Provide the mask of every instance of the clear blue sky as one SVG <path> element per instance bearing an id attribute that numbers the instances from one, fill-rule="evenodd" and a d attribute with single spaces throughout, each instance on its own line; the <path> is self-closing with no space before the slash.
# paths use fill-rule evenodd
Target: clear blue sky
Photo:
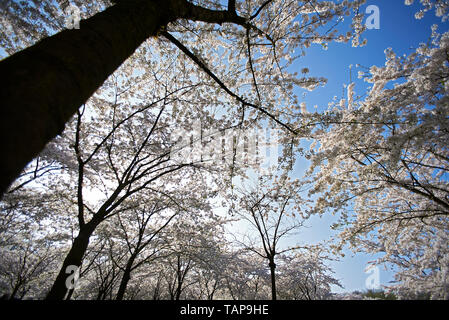
<path id="1" fill-rule="evenodd" d="M 312 76 L 324 76 L 329 79 L 327 85 L 307 94 L 304 100 L 309 111 L 314 111 L 313 105 L 318 105 L 318 110 L 325 110 L 329 101 L 335 96 L 342 98 L 343 84 L 349 84 L 349 66 L 353 64 L 352 81 L 357 80 L 357 64 L 367 67 L 374 65 L 381 66 L 385 64 L 385 57 L 384 50 L 390 46 L 396 54 L 408 54 L 422 42 L 427 42 L 431 33 L 430 28 L 432 24 L 438 24 L 440 33 L 448 30 L 449 23 L 442 23 L 440 19 L 435 16 L 434 11 L 427 13 L 423 19 L 417 21 L 414 17 L 415 12 L 419 11 L 420 5 L 416 4 L 406 7 L 403 0 L 386 0 L 368 1 L 363 8 L 363 13 L 368 5 L 377 5 L 380 10 L 380 29 L 367 30 L 362 36 L 368 40 L 368 44 L 361 48 L 353 48 L 348 44 L 333 43 L 329 45 L 329 49 L 325 51 L 318 45 L 308 48 L 307 55 L 299 60 L 298 73 L 302 67 L 308 67 Z M 364 273 L 367 262 L 374 259 L 374 257 L 361 254 L 354 255 L 346 250 L 346 256 L 339 262 L 330 263 L 336 273 L 336 277 L 340 279 L 345 288 L 343 289 L 334 288 L 334 292 L 348 292 L 356 290 L 366 290 L 365 282 L 369 274 Z M 308 223 L 310 227 L 297 236 L 299 241 L 312 243 L 329 238 L 331 234 L 329 226 L 336 219 L 330 215 L 322 217 L 312 217 Z M 380 268 L 380 284 L 386 284 L 393 279 L 393 273 Z M 367 85 L 360 81 L 356 81 L 356 94 L 363 94 Z M 301 161 L 296 171 L 299 176 L 307 164 Z"/>

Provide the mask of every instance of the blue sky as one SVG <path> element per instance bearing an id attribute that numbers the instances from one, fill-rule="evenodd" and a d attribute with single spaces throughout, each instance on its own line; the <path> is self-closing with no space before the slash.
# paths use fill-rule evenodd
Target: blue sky
<path id="1" fill-rule="evenodd" d="M 309 111 L 314 112 L 313 105 L 318 105 L 318 110 L 325 110 L 334 96 L 341 98 L 343 93 L 343 85 L 349 83 L 350 72 L 349 66 L 353 64 L 352 75 L 352 81 L 356 80 L 355 94 L 363 94 L 368 85 L 357 79 L 358 70 L 356 64 L 368 67 L 373 65 L 382 66 L 385 62 L 384 50 L 390 47 L 399 55 L 411 53 L 420 43 L 427 42 L 431 33 L 430 27 L 434 24 L 438 24 L 440 33 L 448 30 L 449 23 L 442 23 L 440 19 L 436 17 L 433 11 L 427 13 L 423 19 L 419 20 L 414 18 L 415 12 L 419 11 L 421 6 L 415 2 L 413 6 L 405 6 L 403 0 L 384 0 L 372 1 L 368 0 L 362 11 L 369 5 L 377 5 L 380 11 L 380 29 L 367 30 L 362 36 L 368 40 L 367 46 L 360 48 L 352 48 L 350 44 L 331 43 L 328 50 L 323 50 L 321 46 L 315 45 L 308 49 L 305 57 L 301 58 L 295 66 L 299 72 L 302 67 L 309 67 L 311 76 L 325 76 L 328 80 L 327 85 L 307 94 L 302 101 L 306 102 Z M 373 260 L 375 257 L 362 254 L 355 255 L 349 251 L 345 251 L 346 256 L 339 262 L 332 262 L 331 264 L 336 276 L 344 286 L 345 289 L 333 288 L 334 292 L 348 292 L 367 289 L 365 283 L 370 274 L 364 272 L 367 262 Z M 295 240 L 306 243 L 315 243 L 329 238 L 332 234 L 329 226 L 337 219 L 329 214 L 322 217 L 312 217 L 307 223 L 310 227 L 301 231 Z M 380 268 L 380 284 L 386 284 L 393 279 L 393 272 Z M 308 164 L 303 161 L 299 161 L 296 172 L 299 176 Z M 301 92 L 297 91 L 300 97 Z"/>

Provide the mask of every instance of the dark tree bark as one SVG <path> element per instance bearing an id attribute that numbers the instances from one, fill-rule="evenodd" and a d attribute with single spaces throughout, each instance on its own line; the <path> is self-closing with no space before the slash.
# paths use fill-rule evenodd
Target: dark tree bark
<path id="1" fill-rule="evenodd" d="M 124 270 L 124 271 L 120 284 L 119 289 L 117 293 L 116 300 L 123 300 L 124 295 L 129 281 L 131 279 L 131 275 L 132 269 L 136 256 L 137 255 L 132 255 L 128 261 Z"/>
<path id="2" fill-rule="evenodd" d="M 58 275 L 51 289 L 47 295 L 46 300 L 63 300 L 68 290 L 66 283 L 67 277 L 71 275 L 65 273 L 66 268 L 71 265 L 75 266 L 80 267 L 84 255 L 88 246 L 90 237 L 95 229 L 96 225 L 93 223 L 89 223 L 80 229 L 78 236 L 75 238 L 71 248 L 65 259 L 61 268 L 61 271 Z"/>

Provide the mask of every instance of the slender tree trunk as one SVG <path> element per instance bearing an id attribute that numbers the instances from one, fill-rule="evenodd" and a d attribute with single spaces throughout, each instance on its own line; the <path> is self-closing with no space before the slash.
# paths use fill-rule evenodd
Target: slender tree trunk
<path id="1" fill-rule="evenodd" d="M 178 301 L 180 300 L 180 298 L 182 291 L 182 283 L 180 283 L 180 285 L 179 283 L 176 291 L 175 300 Z"/>
<path id="2" fill-rule="evenodd" d="M 135 255 L 132 255 L 128 261 L 124 271 L 116 298 L 116 300 L 123 300 L 124 295 L 126 291 L 126 288 L 128 283 L 131 278 L 131 273 L 133 264 L 136 257 Z"/>
<path id="3" fill-rule="evenodd" d="M 121 3 L 113 6 L 80 23 L 80 29 L 65 30 L 42 40 L 34 45 L 11 56 L 0 62 L 0 131 L 2 154 L 0 158 L 0 198 L 28 163 L 41 151 L 50 140 L 62 132 L 66 123 L 76 111 L 102 84 L 138 47 L 145 39 L 158 34 L 159 30 L 172 20 L 167 0 L 134 0 Z"/>
<path id="4" fill-rule="evenodd" d="M 89 243 L 89 239 L 95 229 L 96 225 L 88 224 L 81 228 L 78 235 L 75 239 L 70 250 L 65 259 L 58 275 L 51 289 L 47 295 L 46 300 L 63 300 L 69 289 L 66 284 L 67 278 L 73 274 L 69 274 L 65 272 L 68 266 L 75 266 L 80 267 L 81 265 L 82 259 L 87 249 Z"/>
<path id="5" fill-rule="evenodd" d="M 14 300 L 21 285 L 21 282 L 17 283 L 19 284 L 16 284 L 11 294 L 9 299 L 12 300 Z"/>
<path id="6" fill-rule="evenodd" d="M 277 300 L 276 291 L 276 284 L 275 271 L 276 265 L 274 262 L 274 258 L 270 258 L 269 267 L 270 267 L 271 279 L 272 298 L 272 300 Z"/>

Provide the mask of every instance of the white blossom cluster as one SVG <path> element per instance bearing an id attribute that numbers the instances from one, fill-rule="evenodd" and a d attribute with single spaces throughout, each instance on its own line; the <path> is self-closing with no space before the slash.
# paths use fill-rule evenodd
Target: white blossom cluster
<path id="1" fill-rule="evenodd" d="M 420 0 L 419 2 L 424 8 L 419 11 L 415 14 L 416 19 L 421 19 L 424 17 L 425 13 L 433 9 L 435 9 L 435 14 L 437 17 L 441 17 L 442 21 L 447 21 L 449 15 L 448 11 L 449 7 L 449 2 L 446 0 Z M 406 0 L 403 2 L 407 5 L 412 5 L 414 2 L 414 0 Z"/>

